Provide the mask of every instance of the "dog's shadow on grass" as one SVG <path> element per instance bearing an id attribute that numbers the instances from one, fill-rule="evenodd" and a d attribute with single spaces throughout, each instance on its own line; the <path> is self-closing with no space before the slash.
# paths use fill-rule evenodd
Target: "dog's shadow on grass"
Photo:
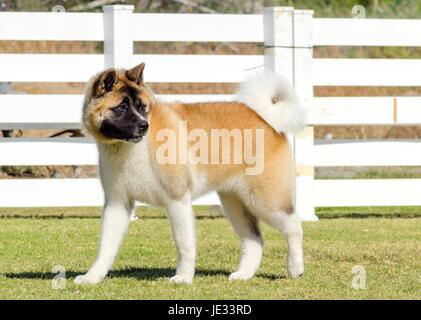
<path id="1" fill-rule="evenodd" d="M 175 268 L 148 268 L 129 268 L 111 271 L 107 275 L 108 278 L 133 278 L 139 280 L 154 280 L 162 278 L 171 278 L 175 273 Z M 45 272 L 21 272 L 19 273 L 5 273 L 6 277 L 12 279 L 27 279 L 50 280 L 54 278 L 56 274 Z M 197 269 L 195 274 L 199 277 L 220 276 L 228 277 L 230 273 L 224 270 L 209 270 Z M 285 276 L 279 276 L 271 274 L 257 274 L 256 278 L 263 278 L 271 280 L 285 279 Z M 77 276 L 82 274 L 85 272 L 71 271 L 67 271 L 65 276 L 69 279 L 73 279 Z"/>

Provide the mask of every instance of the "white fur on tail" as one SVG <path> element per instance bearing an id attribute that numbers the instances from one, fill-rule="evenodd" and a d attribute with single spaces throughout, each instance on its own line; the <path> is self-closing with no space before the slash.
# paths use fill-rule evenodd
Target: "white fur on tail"
<path id="1" fill-rule="evenodd" d="M 241 84 L 236 94 L 237 100 L 246 104 L 258 114 L 273 128 L 279 133 L 297 133 L 305 127 L 306 119 L 306 113 L 304 108 L 300 103 L 292 87 L 287 80 L 272 71 L 264 71 L 255 74 Z"/>

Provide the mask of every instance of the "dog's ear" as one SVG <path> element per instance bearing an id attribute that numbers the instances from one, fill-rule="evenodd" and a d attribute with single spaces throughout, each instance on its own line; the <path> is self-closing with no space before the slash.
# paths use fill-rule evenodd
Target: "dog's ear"
<path id="1" fill-rule="evenodd" d="M 143 63 L 141 63 L 133 68 L 126 71 L 126 77 L 130 80 L 134 82 L 139 85 L 143 84 L 143 72 L 145 67 L 145 63 L 141 62 Z"/>
<path id="2" fill-rule="evenodd" d="M 114 69 L 110 69 L 105 71 L 98 77 L 98 78 L 94 87 L 95 87 L 95 95 L 99 97 L 103 95 L 108 92 L 112 91 L 113 88 L 117 81 L 117 75 L 115 70 Z"/>

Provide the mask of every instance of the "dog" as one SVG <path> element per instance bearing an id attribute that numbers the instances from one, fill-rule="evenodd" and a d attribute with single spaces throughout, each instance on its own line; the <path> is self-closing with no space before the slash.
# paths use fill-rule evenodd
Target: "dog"
<path id="1" fill-rule="evenodd" d="M 254 276 L 261 262 L 263 246 L 263 239 L 259 227 L 260 220 L 280 231 L 285 236 L 288 248 L 287 269 L 289 276 L 293 278 L 301 276 L 304 271 L 301 219 L 294 209 L 294 174 L 293 157 L 288 143 L 287 134 L 296 133 L 305 126 L 305 111 L 288 82 L 273 72 L 259 72 L 240 85 L 235 101 L 196 103 L 165 103 L 157 99 L 143 79 L 145 63 L 128 70 L 110 68 L 94 76 L 86 85 L 83 109 L 83 126 L 95 138 L 99 154 L 100 177 L 105 197 L 105 202 L 102 214 L 101 236 L 96 260 L 88 272 L 75 278 L 77 284 L 96 284 L 103 280 L 112 266 L 126 231 L 137 201 L 165 208 L 169 218 L 178 254 L 176 271 L 170 282 L 191 284 L 194 278 L 196 253 L 194 213 L 192 207 L 192 200 L 214 190 L 218 193 L 225 214 L 241 241 L 241 257 L 237 271 L 231 273 L 228 280 L 245 280 Z M 220 147 L 222 138 L 233 144 Z"/>

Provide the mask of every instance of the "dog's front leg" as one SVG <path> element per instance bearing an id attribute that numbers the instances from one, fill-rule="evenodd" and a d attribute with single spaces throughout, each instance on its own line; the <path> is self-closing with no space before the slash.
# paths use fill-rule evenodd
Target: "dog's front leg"
<path id="1" fill-rule="evenodd" d="M 87 284 L 95 284 L 101 282 L 105 277 L 111 268 L 127 229 L 131 212 L 131 208 L 130 208 L 122 202 L 109 202 L 104 207 L 102 218 L 101 235 L 97 258 L 93 265 L 86 274 L 76 277 L 75 283 L 80 284 L 86 283 Z"/>
<path id="2" fill-rule="evenodd" d="M 167 210 L 171 224 L 172 231 L 178 254 L 178 260 L 177 264 L 176 275 L 170 279 L 171 282 L 176 283 L 181 283 L 192 284 L 195 270 L 196 243 L 195 242 L 195 227 L 193 211 L 190 200 L 185 201 L 176 201 L 172 202 L 167 206 Z"/>

